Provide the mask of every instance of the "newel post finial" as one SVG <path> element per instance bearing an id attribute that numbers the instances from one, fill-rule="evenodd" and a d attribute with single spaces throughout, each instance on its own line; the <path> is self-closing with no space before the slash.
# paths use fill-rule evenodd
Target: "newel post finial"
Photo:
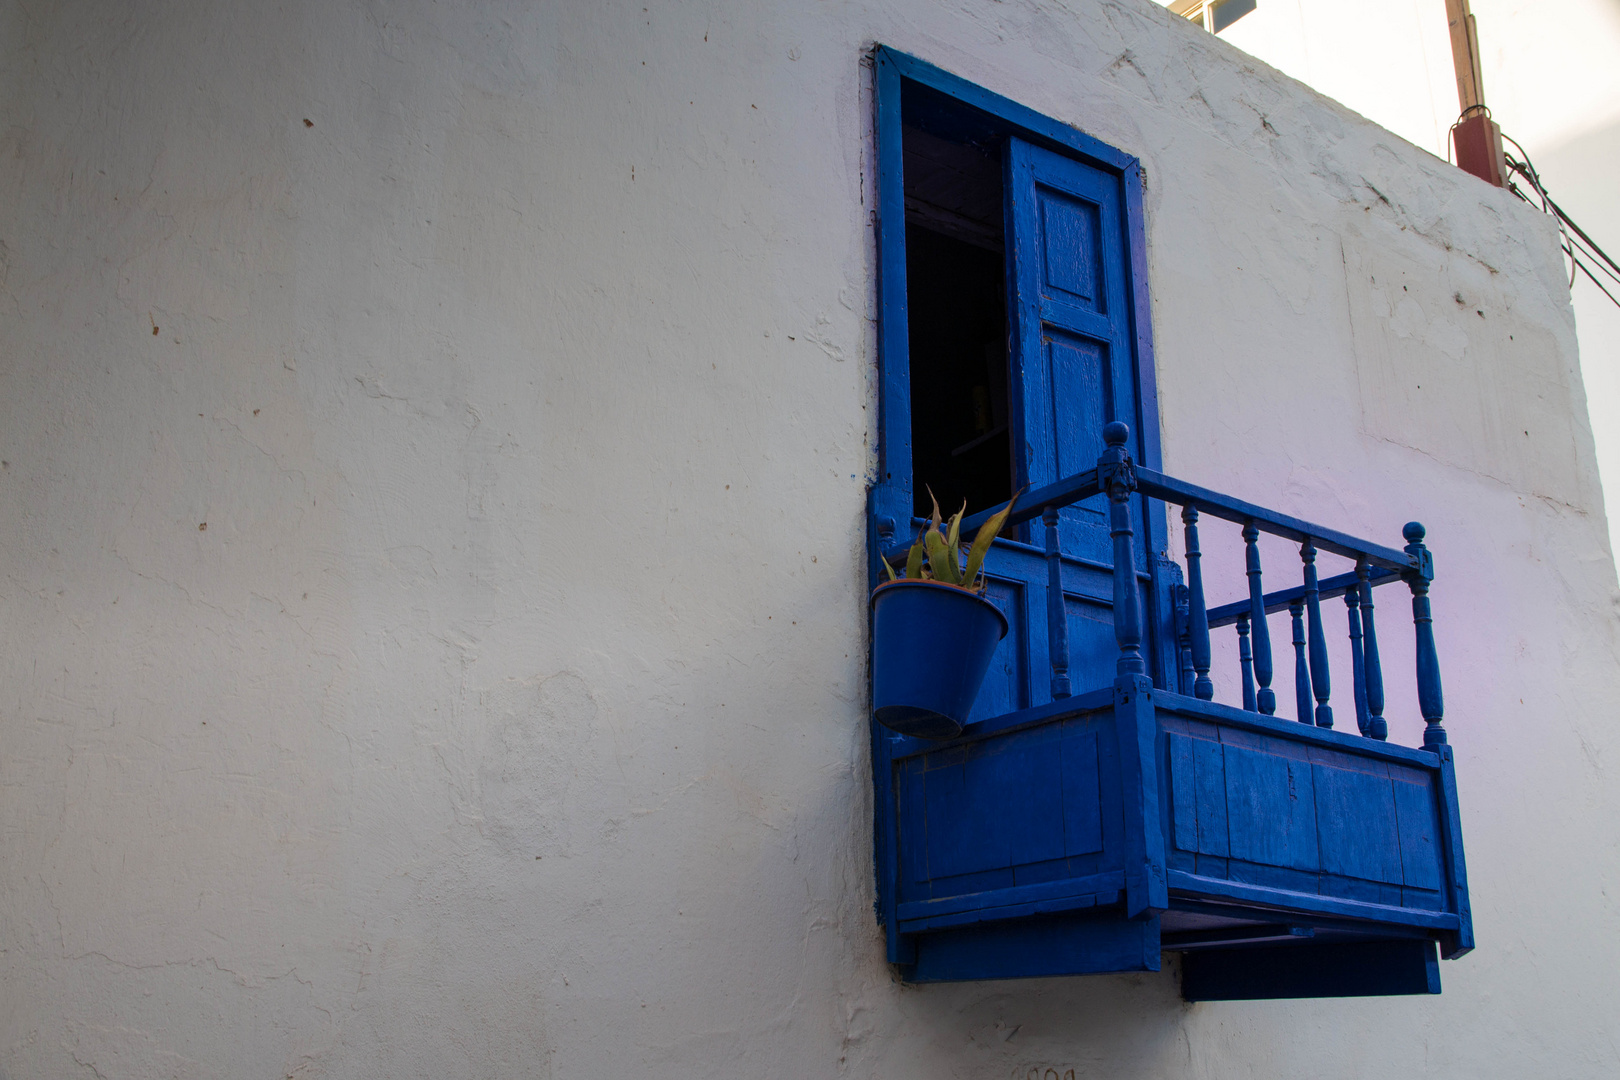
<path id="1" fill-rule="evenodd" d="M 1413 568 L 1403 575 L 1411 591 L 1416 644 L 1416 670 L 1420 711 L 1426 723 L 1423 746 L 1427 749 L 1436 749 L 1448 741 L 1443 726 L 1443 695 L 1436 648 L 1433 635 L 1431 606 L 1428 594 L 1433 572 L 1432 557 L 1425 544 L 1426 530 L 1422 524 L 1416 521 L 1405 524 L 1403 535 L 1408 542 L 1404 549 L 1413 560 Z"/>
<path id="2" fill-rule="evenodd" d="M 1104 444 L 1111 449 L 1122 450 L 1128 443 L 1130 432 L 1129 426 L 1119 420 L 1106 424 L 1103 431 Z"/>

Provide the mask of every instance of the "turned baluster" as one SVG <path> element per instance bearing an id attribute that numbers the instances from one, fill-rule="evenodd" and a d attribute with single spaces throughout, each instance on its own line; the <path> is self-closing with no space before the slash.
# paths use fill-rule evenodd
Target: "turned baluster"
<path id="1" fill-rule="evenodd" d="M 1310 682 L 1306 656 L 1306 640 L 1303 616 L 1304 604 L 1302 600 L 1290 601 L 1289 609 L 1292 622 L 1292 640 L 1295 656 L 1295 670 L 1294 674 L 1297 716 L 1300 723 L 1313 724 Z"/>
<path id="2" fill-rule="evenodd" d="M 1188 573 L 1189 607 L 1189 634 L 1192 665 L 1195 671 L 1194 696 L 1202 700 L 1213 700 L 1214 690 L 1209 673 L 1212 664 L 1208 620 L 1201 571 L 1201 559 L 1197 523 L 1199 515 L 1196 506 L 1189 504 L 1182 509 Z"/>
<path id="3" fill-rule="evenodd" d="M 1250 620 L 1248 615 L 1240 615 L 1237 620 L 1236 629 L 1238 636 L 1239 654 L 1242 682 L 1243 708 L 1247 711 L 1256 711 L 1256 696 L 1250 640 Z"/>
<path id="4" fill-rule="evenodd" d="M 1114 629 L 1120 655 L 1116 665 L 1119 676 L 1146 675 L 1146 664 L 1141 650 L 1142 630 L 1141 609 L 1135 572 L 1134 533 L 1130 503 L 1136 487 L 1134 473 L 1125 449 L 1129 434 L 1128 426 L 1115 420 L 1104 427 L 1106 449 L 1098 462 L 1099 480 L 1105 480 L 1110 506 L 1110 532 L 1113 542 L 1114 569 L 1113 598 Z"/>
<path id="5" fill-rule="evenodd" d="M 1186 585 L 1174 585 L 1173 596 L 1178 628 L 1177 638 L 1178 692 L 1191 695 L 1195 677 L 1195 672 L 1192 665 L 1190 627 L 1190 608 L 1189 591 Z"/>
<path id="6" fill-rule="evenodd" d="M 1353 588 L 1344 595 L 1347 610 L 1352 667 L 1353 695 L 1358 729 L 1363 736 L 1367 735 L 1369 718 L 1367 708 L 1362 630 L 1357 589 Z"/>
<path id="7" fill-rule="evenodd" d="M 1321 617 L 1317 569 L 1315 563 L 1317 549 L 1308 537 L 1300 548 L 1304 567 L 1304 596 L 1308 626 L 1309 666 L 1311 686 L 1316 702 L 1314 718 L 1317 726 L 1331 728 L 1333 724 L 1332 710 L 1328 703 L 1330 695 L 1330 677 L 1325 635 Z"/>
<path id="8" fill-rule="evenodd" d="M 1366 734 L 1371 738 L 1382 741 L 1387 739 L 1388 727 L 1383 715 L 1384 705 L 1384 690 L 1375 628 L 1369 565 L 1365 559 L 1359 559 L 1356 572 L 1360 581 L 1358 588 L 1362 618 L 1365 683 L 1365 693 L 1368 715 Z"/>
<path id="9" fill-rule="evenodd" d="M 1416 670 L 1420 711 L 1426 723 L 1423 744 L 1426 749 L 1435 749 L 1447 742 L 1443 722 L 1443 696 L 1437 655 L 1432 630 L 1432 614 L 1428 595 L 1432 570 L 1427 549 L 1423 542 L 1426 532 L 1419 522 L 1410 522 L 1403 528 L 1403 534 L 1408 543 L 1404 549 L 1417 562 L 1419 569 L 1408 571 L 1404 576 L 1411 590 L 1416 642 Z"/>
<path id="10" fill-rule="evenodd" d="M 1042 515 L 1048 575 L 1047 606 L 1052 699 L 1056 700 L 1071 697 L 1071 685 L 1069 675 L 1069 651 L 1067 637 L 1067 615 L 1062 586 L 1062 571 L 1058 524 L 1059 518 L 1057 507 L 1047 507 Z"/>
<path id="11" fill-rule="evenodd" d="M 1260 532 L 1252 522 L 1246 525 L 1242 534 L 1246 544 L 1246 570 L 1249 583 L 1250 603 L 1250 617 L 1253 633 L 1253 659 L 1254 673 L 1259 685 L 1257 696 L 1257 710 L 1263 714 L 1270 715 L 1276 712 L 1276 698 L 1271 686 L 1273 675 L 1272 652 L 1263 594 L 1261 565 L 1257 542 Z"/>

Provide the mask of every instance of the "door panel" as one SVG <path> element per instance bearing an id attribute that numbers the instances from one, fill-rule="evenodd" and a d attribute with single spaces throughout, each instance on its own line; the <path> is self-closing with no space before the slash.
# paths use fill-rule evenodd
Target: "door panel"
<path id="1" fill-rule="evenodd" d="M 1093 467 L 1103 448 L 1102 428 L 1118 419 L 1132 427 L 1132 458 L 1142 460 L 1135 352 L 1127 284 L 1122 182 L 1119 177 L 1012 137 L 1005 148 L 1010 349 L 1009 374 L 1015 479 L 1019 487 L 1036 487 Z M 1110 683 L 1116 658 L 1108 602 L 1090 600 L 1079 610 L 1069 601 L 1071 682 L 1076 692 Z M 1060 514 L 1060 544 L 1065 556 L 1101 569 L 1113 565 L 1113 547 L 1104 497 L 1097 497 Z M 1136 499 L 1136 567 L 1145 573 L 1149 566 L 1144 500 Z M 1044 618 L 1044 566 L 1027 593 L 1037 613 Z M 1034 701 L 1048 700 L 1043 671 L 1033 672 Z M 1022 538 L 1037 545 L 1043 543 L 1040 522 L 1033 522 Z M 1092 596 L 1109 596 L 1106 581 Z M 1064 575 L 1084 572 L 1076 566 Z"/>

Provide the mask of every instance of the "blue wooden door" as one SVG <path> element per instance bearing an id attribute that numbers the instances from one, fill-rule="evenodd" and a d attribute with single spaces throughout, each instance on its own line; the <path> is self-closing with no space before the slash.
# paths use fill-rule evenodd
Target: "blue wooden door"
<path id="1" fill-rule="evenodd" d="M 1014 138 L 1007 147 L 1008 246 L 1011 282 L 1011 369 L 1017 484 L 1037 487 L 1094 466 L 1102 448 L 1102 426 L 1117 419 L 1131 425 L 1133 441 L 1140 440 L 1126 261 L 1121 185 L 1119 177 Z M 1103 564 L 1113 562 L 1104 501 L 1099 499 L 1064 511 L 1061 532 L 1065 554 Z M 1134 460 L 1142 460 L 1140 445 L 1129 447 Z"/>
<path id="2" fill-rule="evenodd" d="M 1013 137 L 1005 145 L 1005 183 L 1009 301 L 1009 373 L 1015 483 L 1020 488 L 1036 487 L 1093 467 L 1103 448 L 1102 427 L 1117 419 L 1131 426 L 1133 459 L 1144 460 L 1142 424 L 1121 177 Z M 1063 510 L 1060 523 L 1071 682 L 1076 692 L 1110 684 L 1116 655 L 1111 608 L 1113 555 L 1104 499 Z M 1015 623 L 975 711 L 976 719 L 1050 700 L 1045 612 L 1046 566 L 1025 547 L 1002 543 L 989 562 L 993 595 Z M 1136 568 L 1146 582 L 1151 538 L 1144 500 L 1137 500 Z M 1039 545 L 1041 524 L 1035 522 L 1023 538 Z"/>

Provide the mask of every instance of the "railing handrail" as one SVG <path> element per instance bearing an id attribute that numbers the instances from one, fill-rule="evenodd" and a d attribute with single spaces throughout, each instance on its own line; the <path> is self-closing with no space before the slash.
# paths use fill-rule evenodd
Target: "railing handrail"
<path id="1" fill-rule="evenodd" d="M 1194 506 L 1202 513 L 1241 525 L 1252 524 L 1264 532 L 1302 543 L 1309 538 L 1318 548 L 1353 560 L 1364 557 L 1369 564 L 1402 575 L 1415 571 L 1432 580 L 1432 568 L 1403 550 L 1361 540 L 1350 535 L 1207 489 L 1150 469 L 1132 465 L 1138 493 L 1180 506 Z M 1098 469 L 1092 468 L 1043 486 L 1020 497 L 1004 528 L 1039 518 L 1048 507 L 1059 509 L 1103 494 Z M 960 535 L 970 538 L 986 521 L 1007 507 L 1006 501 L 962 520 Z M 1380 576 L 1379 583 L 1396 578 Z"/>

